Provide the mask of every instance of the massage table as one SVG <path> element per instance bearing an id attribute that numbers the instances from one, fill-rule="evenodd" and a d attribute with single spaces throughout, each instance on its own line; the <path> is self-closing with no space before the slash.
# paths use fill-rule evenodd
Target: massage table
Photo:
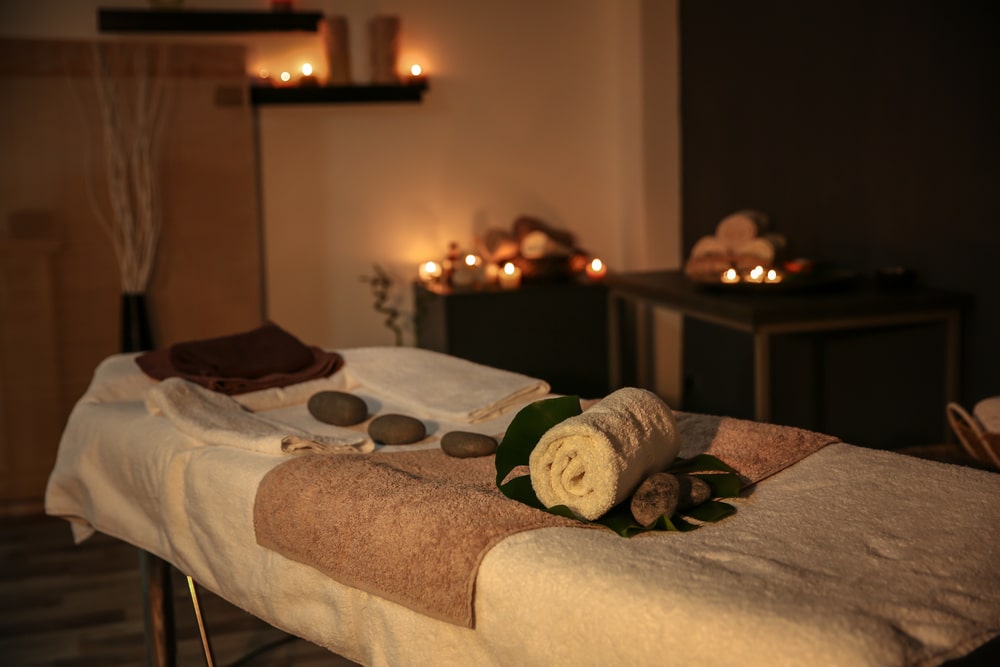
<path id="1" fill-rule="evenodd" d="M 625 539 L 604 528 L 562 526 L 520 531 L 501 539 L 484 554 L 475 573 L 473 624 L 455 623 L 337 580 L 314 567 L 259 545 L 255 535 L 254 498 L 264 478 L 297 454 L 270 453 L 207 443 L 180 431 L 170 419 L 152 413 L 145 402 L 156 382 L 138 370 L 132 354 L 119 354 L 102 361 L 68 420 L 46 494 L 46 513 L 68 519 L 77 543 L 98 531 L 136 546 L 156 562 L 162 559 L 206 589 L 280 629 L 366 665 L 936 665 L 966 655 L 1000 634 L 1000 475 L 834 442 L 743 491 L 733 516 L 690 532 L 651 532 Z M 424 443 L 379 450 L 438 449 L 440 435 L 454 429 L 501 435 L 519 407 L 540 397 L 531 393 L 474 423 L 433 418 L 352 376 L 354 350 L 341 350 L 347 363 L 322 386 L 356 392 L 379 412 L 401 412 L 426 420 L 430 436 Z M 274 421 L 303 429 L 323 430 L 307 411 L 302 393 L 287 392 L 254 408 Z"/>

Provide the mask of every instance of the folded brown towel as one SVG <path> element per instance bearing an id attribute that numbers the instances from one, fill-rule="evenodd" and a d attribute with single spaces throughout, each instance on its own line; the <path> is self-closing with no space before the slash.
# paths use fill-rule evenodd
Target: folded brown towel
<path id="1" fill-rule="evenodd" d="M 493 545 L 516 532 L 550 526 L 596 527 L 539 511 L 504 497 L 495 486 L 495 458 L 456 459 L 432 449 L 428 451 L 335 456 L 303 455 L 277 466 L 264 477 L 257 491 L 254 509 L 254 526 L 257 543 L 294 560 L 311 566 L 343 584 L 359 588 L 432 617 L 468 627 L 473 627 L 474 585 L 480 561 Z M 734 467 L 748 485 L 790 465 L 837 439 L 800 429 L 687 413 L 676 413 L 684 457 L 708 452 Z"/>
<path id="2" fill-rule="evenodd" d="M 177 343 L 169 348 L 169 360 L 178 372 L 193 375 L 255 379 L 270 373 L 292 373 L 300 370 L 311 364 L 314 359 L 311 350 L 297 338 L 272 322 L 268 322 L 257 328 L 246 332 L 209 339 Z"/>
<path id="3" fill-rule="evenodd" d="M 688 458 L 699 453 L 708 453 L 718 458 L 735 469 L 746 486 L 756 483 L 792 465 L 825 446 L 840 440 L 836 437 L 795 427 L 777 425 L 733 418 L 681 412 L 677 411 L 675 415 L 681 436 L 681 457 Z"/>
<path id="4" fill-rule="evenodd" d="M 330 375 L 343 365 L 343 359 L 338 353 L 325 351 L 315 346 L 308 346 L 273 322 L 268 322 L 252 330 L 222 337 L 177 343 L 167 349 L 153 350 L 137 357 L 136 362 L 147 375 L 160 380 L 170 377 L 180 377 L 221 393 L 232 395 L 273 387 L 280 387 Z"/>
<path id="5" fill-rule="evenodd" d="M 449 457 L 439 450 L 330 456 L 306 454 L 273 468 L 262 480 L 255 499 L 254 522 L 257 543 L 291 559 L 312 566 L 341 583 L 364 590 L 437 619 L 469 627 L 473 627 L 473 591 L 479 564 L 488 550 L 506 536 L 525 530 L 550 526 L 584 525 L 566 518 L 549 514 L 508 499 L 496 487 L 494 457 L 463 459 Z"/>

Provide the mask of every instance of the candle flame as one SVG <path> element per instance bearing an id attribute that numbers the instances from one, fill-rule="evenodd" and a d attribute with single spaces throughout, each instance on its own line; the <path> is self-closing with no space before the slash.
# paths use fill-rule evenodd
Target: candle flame
<path id="1" fill-rule="evenodd" d="M 752 269 L 750 273 L 750 278 L 755 280 L 759 280 L 764 274 L 763 266 L 759 265 Z"/>
<path id="2" fill-rule="evenodd" d="M 515 265 L 510 262 L 504 263 L 503 269 L 504 274 L 509 276 L 514 274 L 516 269 Z"/>
<path id="3" fill-rule="evenodd" d="M 280 74 L 280 79 L 284 82 L 288 82 L 291 78 L 290 72 L 284 71 Z"/>
<path id="4" fill-rule="evenodd" d="M 773 269 L 769 269 L 766 275 L 766 279 L 769 281 L 773 281 L 776 280 L 777 276 L 777 272 Z"/>
<path id="5" fill-rule="evenodd" d="M 729 281 L 736 281 L 738 277 L 737 271 L 733 268 L 730 268 L 725 271 L 723 275 L 723 279 Z"/>
<path id="6" fill-rule="evenodd" d="M 414 63 L 410 68 L 410 72 L 412 76 L 420 76 L 422 73 L 422 67 L 418 64 Z"/>
<path id="7" fill-rule="evenodd" d="M 591 261 L 590 266 L 593 271 L 598 272 L 602 270 L 604 265 L 601 259 L 595 258 Z"/>
<path id="8" fill-rule="evenodd" d="M 301 68 L 302 74 L 308 76 L 312 75 L 313 71 L 313 66 L 309 63 L 304 63 Z"/>
<path id="9" fill-rule="evenodd" d="M 465 264 L 470 267 L 475 266 L 478 262 L 478 258 L 472 254 L 468 254 L 465 258 Z"/>

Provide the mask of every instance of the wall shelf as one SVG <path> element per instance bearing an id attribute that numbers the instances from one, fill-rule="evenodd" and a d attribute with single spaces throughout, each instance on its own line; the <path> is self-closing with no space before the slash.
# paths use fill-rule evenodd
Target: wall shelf
<path id="1" fill-rule="evenodd" d="M 182 9 L 172 10 L 156 10 L 99 8 L 97 18 L 99 32 L 106 33 L 144 32 L 149 33 L 184 32 L 222 33 L 227 32 L 289 32 L 293 31 L 316 32 L 324 13 L 315 11 L 239 11 Z"/>
<path id="2" fill-rule="evenodd" d="M 427 81 L 394 85 L 381 85 L 313 86 L 269 87 L 251 86 L 251 102 L 255 105 L 339 103 L 406 102 L 414 103 L 421 101 L 424 93 L 428 88 Z"/>

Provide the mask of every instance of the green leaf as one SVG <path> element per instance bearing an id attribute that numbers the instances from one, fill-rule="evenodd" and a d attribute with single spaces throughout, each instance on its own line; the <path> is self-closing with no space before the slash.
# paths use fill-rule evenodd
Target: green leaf
<path id="1" fill-rule="evenodd" d="M 504 437 L 496 451 L 495 463 L 497 474 L 496 484 L 503 490 L 502 482 L 517 466 L 528 465 L 530 454 L 546 431 L 568 418 L 578 415 L 582 412 L 578 396 L 566 396 L 537 401 L 521 409 L 514 418 L 507 429 Z"/>
<path id="2" fill-rule="evenodd" d="M 504 485 L 499 486 L 500 491 L 510 498 L 537 509 L 546 510 L 545 506 L 537 497 L 531 484 L 530 475 L 524 475 L 512 479 Z M 576 518 L 570 511 L 569 518 Z"/>
<path id="3" fill-rule="evenodd" d="M 708 500 L 702 504 L 684 511 L 683 515 L 694 519 L 701 522 L 709 523 L 716 522 L 731 515 L 736 512 L 736 508 L 727 503 L 713 500 Z"/>
<path id="4" fill-rule="evenodd" d="M 712 497 L 726 497 L 730 498 L 739 496 L 742 486 L 741 481 L 737 475 L 726 473 L 711 473 L 707 474 L 691 473 L 691 476 L 700 478 L 708 484 L 712 491 Z"/>
<path id="5" fill-rule="evenodd" d="M 668 472 L 675 474 L 682 473 L 690 474 L 695 472 L 714 471 L 718 471 L 736 474 L 735 470 L 716 457 L 706 454 L 700 454 L 688 459 L 676 459 L 672 465 L 668 468 Z"/>

